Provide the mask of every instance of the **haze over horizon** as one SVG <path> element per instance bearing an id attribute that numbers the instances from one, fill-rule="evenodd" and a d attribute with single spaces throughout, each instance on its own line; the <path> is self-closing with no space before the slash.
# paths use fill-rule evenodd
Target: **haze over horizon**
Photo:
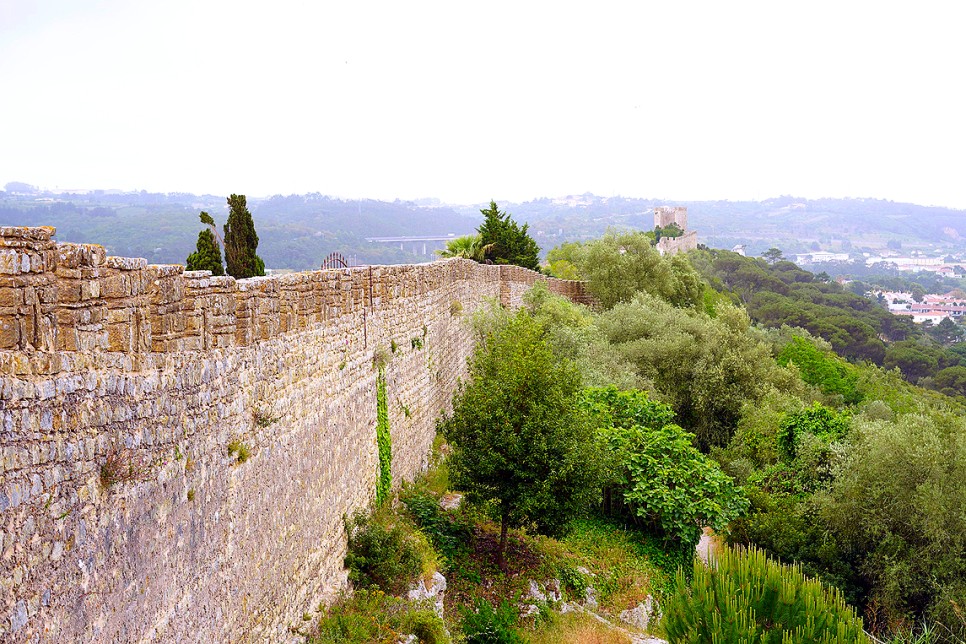
<path id="1" fill-rule="evenodd" d="M 0 4 L 0 76 L 8 96 L 0 105 L 0 184 L 20 180 L 50 189 L 86 188 L 253 195 L 320 193 L 346 198 L 401 199 L 436 198 L 454 205 L 588 193 L 686 201 L 763 199 L 778 196 L 875 198 L 965 209 L 966 96 L 955 83 L 966 45 L 958 33 L 959 6 L 949 1 L 923 4 L 818 2 L 792 7 L 777 3 L 603 3 L 579 8 L 547 3 L 463 5 L 438 1 L 406 5 L 384 2 L 307 5 L 293 0 L 263 5 L 177 0 L 162 5 L 118 0 L 13 0 Z"/>

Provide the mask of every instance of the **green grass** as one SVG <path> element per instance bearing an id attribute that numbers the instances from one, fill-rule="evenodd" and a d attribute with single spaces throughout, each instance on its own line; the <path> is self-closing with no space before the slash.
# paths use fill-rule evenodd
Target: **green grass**
<path id="1" fill-rule="evenodd" d="M 229 456 L 233 456 L 236 460 L 237 463 L 243 463 L 249 459 L 251 454 L 249 446 L 236 438 L 227 444 L 227 449 Z"/>
<path id="2" fill-rule="evenodd" d="M 557 644 L 564 642 L 575 644 L 630 644 L 631 640 L 627 634 L 604 624 L 589 615 L 580 613 L 571 613 L 563 614 L 553 613 L 550 618 L 528 634 L 529 644 Z"/>
<path id="3" fill-rule="evenodd" d="M 379 590 L 359 590 L 351 596 L 344 596 L 333 606 L 325 611 L 314 634 L 308 637 L 307 644 L 394 644 L 405 640 L 405 635 L 414 634 L 423 642 L 430 644 L 449 644 L 451 640 L 441 619 L 430 609 L 384 593 Z"/>
<path id="4" fill-rule="evenodd" d="M 664 541 L 605 518 L 592 518 L 575 522 L 572 531 L 560 541 L 571 554 L 572 562 L 589 570 L 593 575 L 586 581 L 597 590 L 598 603 L 603 611 L 614 614 L 638 604 L 649 594 L 662 594 L 673 588 L 674 574 L 679 566 L 690 566 L 690 556 L 664 550 Z"/>

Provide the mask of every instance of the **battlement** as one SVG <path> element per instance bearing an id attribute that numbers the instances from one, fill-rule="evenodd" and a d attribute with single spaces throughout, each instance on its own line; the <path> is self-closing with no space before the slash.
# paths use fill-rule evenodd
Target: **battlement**
<path id="1" fill-rule="evenodd" d="M 422 293 L 443 281 L 464 279 L 472 275 L 502 283 L 501 295 L 508 305 L 519 289 L 543 279 L 553 291 L 580 301 L 590 301 L 582 283 L 549 278 L 516 266 L 484 266 L 460 259 L 418 265 L 362 267 L 324 270 L 242 280 L 213 276 L 207 271 L 185 271 L 181 265 L 149 265 L 144 259 L 107 256 L 102 246 L 90 244 L 56 243 L 52 227 L 1 227 L 0 232 L 0 350 L 39 351 L 107 351 L 129 353 L 193 351 L 243 346 L 344 315 L 357 313 L 391 299 Z"/>
<path id="2" fill-rule="evenodd" d="M 185 270 L 181 265 L 148 265 L 144 259 L 109 257 L 99 245 L 55 243 L 53 228 L 0 228 L 0 553 L 0 642 L 243 641 L 291 642 L 291 629 L 346 586 L 344 517 L 371 504 L 382 467 L 376 430 L 379 390 L 374 362 L 377 349 L 392 356 L 381 372 L 391 436 L 390 469 L 395 486 L 426 468 L 438 418 L 449 409 L 477 339 L 463 318 L 491 297 L 515 307 L 533 283 L 543 280 L 553 292 L 587 302 L 583 283 L 551 279 L 520 267 L 483 265 L 460 258 L 419 265 L 334 269 L 241 280 Z M 242 442 L 250 452 L 248 459 L 237 459 L 227 447 Z M 110 462 L 133 464 L 111 476 Z"/>
<path id="3" fill-rule="evenodd" d="M 654 223 L 655 227 L 665 227 L 673 223 L 677 224 L 682 230 L 687 231 L 687 207 L 681 206 L 658 206 L 654 208 Z"/>

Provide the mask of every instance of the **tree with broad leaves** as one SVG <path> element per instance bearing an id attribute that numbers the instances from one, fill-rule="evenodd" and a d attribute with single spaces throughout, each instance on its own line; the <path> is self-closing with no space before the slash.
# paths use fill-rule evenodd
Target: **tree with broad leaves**
<path id="1" fill-rule="evenodd" d="M 452 414 L 441 422 L 440 431 L 453 446 L 448 462 L 454 488 L 465 491 L 471 501 L 485 503 L 498 517 L 502 527 L 496 565 L 506 571 L 507 528 L 529 525 L 546 534 L 560 534 L 574 517 L 596 500 L 600 492 L 593 429 L 577 402 L 581 376 L 572 363 L 555 356 L 545 337 L 546 330 L 523 309 L 495 323 L 482 337 L 470 362 L 470 381 L 455 394 Z"/>

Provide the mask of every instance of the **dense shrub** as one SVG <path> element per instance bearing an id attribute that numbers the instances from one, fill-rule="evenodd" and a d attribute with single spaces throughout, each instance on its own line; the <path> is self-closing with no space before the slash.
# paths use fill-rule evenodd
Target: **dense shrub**
<path id="1" fill-rule="evenodd" d="M 590 290 L 604 308 L 610 308 L 621 302 L 629 302 L 639 292 L 646 292 L 677 307 L 693 308 L 703 305 L 703 284 L 699 276 L 683 256 L 664 258 L 653 248 L 647 235 L 639 232 L 621 233 L 610 230 L 603 237 L 586 243 L 574 249 L 572 260 L 581 275 L 588 281 Z"/>
<path id="2" fill-rule="evenodd" d="M 677 422 L 697 436 L 701 449 L 728 444 L 740 419 L 743 405 L 757 402 L 772 389 L 786 390 L 801 385 L 796 374 L 777 365 L 771 355 L 771 348 L 750 334 L 750 322 L 745 311 L 729 305 L 721 305 L 714 319 L 695 311 L 676 308 L 656 298 L 640 293 L 632 301 L 620 304 L 600 315 L 597 324 L 624 357 L 636 366 L 640 375 L 652 381 L 658 393 L 675 410 Z"/>
<path id="3" fill-rule="evenodd" d="M 694 436 L 671 422 L 674 413 L 667 405 L 650 400 L 643 391 L 619 391 L 613 387 L 586 389 L 581 396 L 581 404 L 596 424 L 599 438 L 609 458 L 605 494 L 605 511 L 612 513 L 617 509 L 653 528 L 657 528 L 668 539 L 679 542 L 683 549 L 691 549 L 699 538 L 703 527 L 708 525 L 719 531 L 747 508 L 747 499 L 715 462 L 694 447 Z"/>
<path id="4" fill-rule="evenodd" d="M 834 532 L 861 555 L 861 572 L 869 580 L 868 615 L 875 617 L 877 626 L 910 625 L 924 617 L 966 639 L 966 462 L 966 424 L 958 414 L 933 412 L 901 415 L 894 421 L 858 420 L 854 423 L 847 453 L 837 466 L 835 481 L 823 508 Z"/>
<path id="5" fill-rule="evenodd" d="M 856 386 L 858 374 L 855 368 L 833 353 L 822 351 L 811 342 L 797 335 L 782 349 L 777 358 L 778 363 L 783 366 L 793 363 L 797 366 L 804 381 L 818 387 L 826 394 L 840 395 L 846 404 L 858 403 L 862 397 Z"/>
<path id="6" fill-rule="evenodd" d="M 472 534 L 472 522 L 461 513 L 446 513 L 440 506 L 438 499 L 426 491 L 416 488 L 407 488 L 401 493 L 400 498 L 415 522 L 448 564 L 455 559 L 464 556 L 469 551 Z"/>
<path id="7" fill-rule="evenodd" d="M 400 525 L 391 523 L 378 515 L 374 517 L 358 513 L 345 522 L 349 548 L 344 562 L 349 571 L 349 579 L 357 589 L 374 587 L 396 595 L 404 592 L 421 571 L 423 562 L 416 539 Z"/>
<path id="8" fill-rule="evenodd" d="M 600 430 L 616 470 L 612 484 L 618 489 L 630 514 L 644 521 L 645 525 L 659 529 L 668 539 L 679 542 L 683 549 L 692 549 L 699 540 L 703 526 L 723 531 L 729 522 L 743 513 L 748 508 L 748 501 L 743 493 L 712 459 L 704 455 L 693 446 L 693 435 L 670 423 L 659 429 L 608 427 Z"/>
<path id="9" fill-rule="evenodd" d="M 757 482 L 757 476 L 747 490 L 752 505 L 746 515 L 732 522 L 728 542 L 747 546 L 753 544 L 773 556 L 799 564 L 805 574 L 819 578 L 822 582 L 841 590 L 850 604 L 861 606 L 868 590 L 866 583 L 861 574 L 860 552 L 833 530 L 811 497 L 802 498 L 794 493 L 798 488 L 797 474 L 781 463 L 782 471 L 788 473 L 788 478 L 781 482 L 773 470 L 768 481 Z"/>
<path id="10" fill-rule="evenodd" d="M 678 574 L 674 594 L 665 602 L 663 625 L 670 644 L 726 643 L 827 644 L 867 643 L 861 620 L 836 589 L 824 587 L 818 581 L 806 578 L 798 567 L 783 565 L 769 560 L 763 551 L 721 548 L 708 567 L 695 560 L 693 581 L 689 588 L 682 571 Z"/>
<path id="11" fill-rule="evenodd" d="M 358 590 L 350 597 L 344 597 L 324 614 L 319 623 L 316 633 L 308 638 L 308 644 L 395 644 L 406 639 L 406 635 L 415 635 L 421 644 L 449 644 L 451 639 L 442 620 L 432 610 L 411 604 L 404 600 L 386 594 L 379 590 Z"/>

